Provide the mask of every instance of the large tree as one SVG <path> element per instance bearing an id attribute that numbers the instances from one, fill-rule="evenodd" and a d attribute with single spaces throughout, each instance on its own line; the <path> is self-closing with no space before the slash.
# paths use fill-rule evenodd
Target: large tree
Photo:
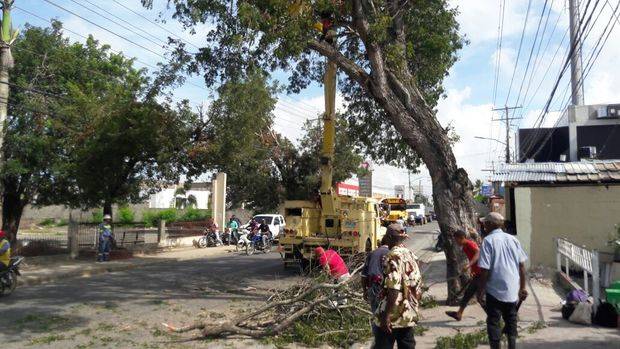
<path id="1" fill-rule="evenodd" d="M 418 157 L 425 163 L 432 177 L 434 201 L 441 229 L 449 237 L 446 249 L 448 277 L 459 274 L 459 252 L 452 239 L 455 229 L 473 225 L 473 202 L 470 182 L 465 170 L 458 167 L 451 146 L 450 132 L 438 122 L 434 108 L 443 91 L 442 82 L 456 58 L 456 51 L 463 45 L 463 39 L 459 36 L 455 10 L 449 7 L 447 0 L 410 1 L 406 0 L 296 0 L 292 1 L 220 0 L 206 1 L 184 0 L 169 0 L 174 5 L 176 18 L 189 28 L 206 22 L 211 29 L 203 34 L 209 44 L 195 54 L 182 55 L 186 61 L 190 57 L 189 71 L 202 72 L 207 83 L 215 83 L 220 79 L 227 79 L 243 72 L 248 65 L 261 67 L 267 71 L 283 70 L 290 72 L 290 91 L 298 92 L 313 81 L 319 81 L 324 69 L 323 57 L 332 60 L 344 74 L 340 76 L 340 90 L 349 102 L 349 126 L 359 131 L 360 141 L 368 153 L 392 163 L 410 164 Z M 458 284 L 454 280 L 450 285 L 449 301 L 454 300 Z M 334 26 L 318 34 L 314 27 L 320 22 Z M 142 0 L 146 6 L 152 6 L 152 0 Z"/>
<path id="2" fill-rule="evenodd" d="M 186 102 L 174 105 L 160 92 L 163 85 L 150 82 L 145 72 L 134 68 L 132 60 L 110 52 L 109 47 L 100 44 L 91 37 L 84 43 L 71 43 L 63 37 L 61 24 L 57 22 L 50 28 L 26 27 L 12 48 L 17 61 L 13 69 L 6 142 L 3 149 L 6 162 L 1 174 L 3 185 L 3 228 L 15 239 L 24 207 L 29 204 L 37 205 L 60 204 L 76 207 L 105 207 L 109 212 L 112 204 L 141 201 L 147 194 L 168 183 L 178 181 L 181 175 L 192 168 L 193 137 L 196 133 L 197 115 L 191 112 Z"/>

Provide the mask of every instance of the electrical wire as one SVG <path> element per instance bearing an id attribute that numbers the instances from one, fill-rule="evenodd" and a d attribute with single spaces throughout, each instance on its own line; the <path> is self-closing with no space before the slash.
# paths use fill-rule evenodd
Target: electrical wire
<path id="1" fill-rule="evenodd" d="M 188 44 L 194 47 L 199 50 L 201 49 L 200 47 L 189 41 L 180 37 L 180 36 L 166 28 L 158 23 L 153 21 L 145 16 L 136 11 L 132 9 L 120 2 L 116 0 L 111 0 L 119 6 L 142 18 L 152 24 L 156 26 L 162 30 L 173 36 L 179 40 Z"/>
<path id="2" fill-rule="evenodd" d="M 56 3 L 51 0 L 42 0 L 54 6 L 63 11 L 68 13 L 109 33 L 115 36 L 136 46 L 141 48 L 150 53 L 163 59 L 163 60 L 167 60 L 167 58 L 161 54 L 153 50 L 130 39 L 107 28 L 92 21 Z"/>
<path id="3" fill-rule="evenodd" d="M 616 24 L 620 23 L 617 13 L 618 8 L 620 5 L 620 1 L 614 10 L 612 7 L 613 12 L 605 28 L 599 37 L 594 48 L 591 52 L 582 77 L 578 83 L 578 87 L 580 88 L 591 71 L 605 44 Z M 541 151 L 551 137 L 552 132 L 548 132 L 548 133 L 544 140 L 533 154 L 534 157 Z M 569 103 L 571 98 L 568 98 L 563 107 L 566 107 Z M 607 143 L 610 139 L 610 136 L 614 133 L 612 132 L 606 141 L 603 149 L 605 148 Z M 554 128 L 556 127 L 562 118 L 560 118 L 555 122 Z M 607 4 L 611 7 L 611 6 L 607 0 Z M 603 45 L 598 45 L 600 41 Z M 615 18 L 615 23 L 611 24 L 614 20 Z M 601 41 L 603 36 L 605 39 Z"/>
<path id="4" fill-rule="evenodd" d="M 499 10 L 500 14 L 498 17 L 499 18 L 498 25 L 498 38 L 496 48 L 497 55 L 496 60 L 495 75 L 493 91 L 493 106 L 496 102 L 497 93 L 497 89 L 499 80 L 500 70 L 501 57 L 503 36 L 503 27 L 505 11 L 506 1 L 502 0 L 499 4 L 500 4 Z"/>
<path id="5" fill-rule="evenodd" d="M 530 11 L 532 2 L 532 0 L 528 0 L 528 4 L 527 8 L 526 15 L 523 26 L 516 60 L 509 86 L 509 88 L 504 105 L 508 105 L 508 101 L 510 97 L 511 92 L 519 61 L 523 44 L 526 29 L 529 18 Z"/>

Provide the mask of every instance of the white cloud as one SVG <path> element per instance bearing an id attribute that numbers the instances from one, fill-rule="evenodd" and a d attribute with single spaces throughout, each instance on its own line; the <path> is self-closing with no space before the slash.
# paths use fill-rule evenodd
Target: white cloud
<path id="1" fill-rule="evenodd" d="M 494 116 L 491 104 L 473 104 L 469 102 L 472 92 L 472 87 L 466 87 L 461 90 L 448 90 L 447 98 L 440 101 L 438 107 L 438 118 L 444 127 L 450 124 L 460 139 L 454 146 L 453 150 L 459 166 L 463 167 L 469 174 L 471 179 L 484 178 L 489 174 L 482 171 L 490 160 L 496 160 L 498 154 L 502 154 L 503 147 L 496 142 L 474 138 L 476 137 L 499 138 L 501 130 L 499 123 L 491 121 Z"/>

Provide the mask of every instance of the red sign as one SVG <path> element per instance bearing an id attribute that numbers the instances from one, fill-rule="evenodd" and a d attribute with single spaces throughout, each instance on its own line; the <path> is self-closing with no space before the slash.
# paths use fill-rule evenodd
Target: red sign
<path id="1" fill-rule="evenodd" d="M 349 184 L 341 182 L 336 184 L 337 192 L 339 195 L 358 196 L 359 196 L 359 186 L 357 185 Z"/>

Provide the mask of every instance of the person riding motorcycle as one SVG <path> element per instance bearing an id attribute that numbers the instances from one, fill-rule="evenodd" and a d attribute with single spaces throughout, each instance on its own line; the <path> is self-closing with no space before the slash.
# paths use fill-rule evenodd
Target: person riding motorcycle
<path id="1" fill-rule="evenodd" d="M 266 220 L 264 219 L 263 219 L 258 229 L 260 234 L 261 234 L 262 239 L 263 247 L 267 245 L 267 241 L 271 236 L 269 225 L 266 224 Z"/>
<path id="2" fill-rule="evenodd" d="M 220 236 L 219 227 L 219 226 L 211 217 L 208 222 L 207 227 L 206 233 L 213 233 L 215 236 L 216 242 L 216 246 L 222 245 L 222 241 Z"/>
<path id="3" fill-rule="evenodd" d="M 6 234 L 4 231 L 0 230 L 0 272 L 2 272 L 7 269 L 8 269 L 10 262 L 11 248 L 10 243 Z"/>

